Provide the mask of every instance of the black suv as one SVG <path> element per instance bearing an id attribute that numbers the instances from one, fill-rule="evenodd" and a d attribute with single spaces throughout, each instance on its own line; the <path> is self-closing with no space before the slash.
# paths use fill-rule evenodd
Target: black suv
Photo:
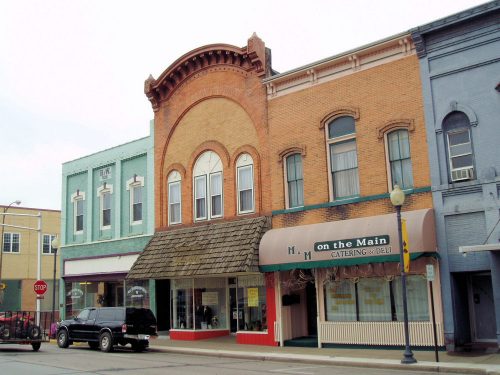
<path id="1" fill-rule="evenodd" d="M 80 312 L 78 316 L 72 319 L 62 321 L 58 323 L 57 338 L 58 347 L 66 348 L 74 342 L 87 342 L 91 348 L 96 349 L 100 347 L 101 351 L 108 352 L 113 351 L 113 346 L 119 344 L 124 346 L 129 343 L 131 344 L 133 349 L 138 352 L 143 351 L 149 344 L 149 339 L 157 337 L 157 329 L 155 317 L 151 310 L 144 308 L 105 307 L 107 308 L 86 308 Z"/>

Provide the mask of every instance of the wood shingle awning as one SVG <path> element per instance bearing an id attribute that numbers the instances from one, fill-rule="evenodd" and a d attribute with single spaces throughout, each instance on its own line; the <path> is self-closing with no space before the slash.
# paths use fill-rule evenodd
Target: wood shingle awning
<path id="1" fill-rule="evenodd" d="M 210 223 L 206 225 L 170 230 L 156 233 L 140 255 L 129 271 L 127 279 L 164 279 L 215 275 L 248 272 L 259 272 L 258 265 L 259 258 L 258 251 L 261 238 L 270 227 L 271 222 L 269 217 L 259 217 L 228 222 Z"/>

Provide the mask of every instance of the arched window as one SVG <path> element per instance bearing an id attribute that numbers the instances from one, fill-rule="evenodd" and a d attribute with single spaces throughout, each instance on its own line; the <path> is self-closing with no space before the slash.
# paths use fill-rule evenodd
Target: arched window
<path id="1" fill-rule="evenodd" d="M 412 165 L 411 160 L 410 149 L 409 134 L 407 129 L 397 129 L 387 134 L 387 149 L 390 167 L 391 191 L 396 184 L 402 189 L 408 189 L 413 187 Z"/>
<path id="2" fill-rule="evenodd" d="M 294 154 L 290 155 L 285 158 L 285 174 L 286 186 L 287 188 L 285 193 L 286 195 L 287 208 L 299 207 L 304 205 L 303 186 L 303 179 L 302 156 L 299 152 Z"/>
<path id="3" fill-rule="evenodd" d="M 241 214 L 254 212 L 254 186 L 253 165 L 253 161 L 252 157 L 248 154 L 242 154 L 238 159 L 236 164 L 237 174 L 237 187 L 238 195 L 237 193 L 238 205 L 238 213 Z"/>
<path id="4" fill-rule="evenodd" d="M 221 159 L 214 151 L 206 151 L 198 159 L 194 167 L 193 182 L 194 189 L 193 193 L 194 197 L 194 216 L 196 221 L 200 220 L 204 220 L 221 217 L 223 216 L 223 171 Z"/>
<path id="5" fill-rule="evenodd" d="M 127 181 L 127 188 L 130 192 L 130 221 L 131 225 L 137 225 L 142 224 L 143 214 L 143 202 L 144 198 L 143 194 L 144 188 L 144 177 L 136 175 L 134 175 L 133 178 Z"/>
<path id="6" fill-rule="evenodd" d="M 473 153 L 470 128 L 470 121 L 465 113 L 458 111 L 454 111 L 445 117 L 443 124 L 443 128 L 445 136 L 445 141 L 447 148 L 447 154 L 450 172 L 451 181 L 454 182 L 474 179 Z"/>
<path id="7" fill-rule="evenodd" d="M 169 225 L 174 224 L 178 224 L 182 222 L 181 209 L 181 174 L 177 171 L 172 171 L 168 177 L 168 204 L 169 218 L 168 216 Z"/>
<path id="8" fill-rule="evenodd" d="M 329 158 L 331 194 L 331 199 L 334 200 L 358 196 L 359 194 L 359 183 L 357 153 L 355 133 L 355 122 L 353 117 L 347 116 L 344 116 L 333 119 L 325 128 L 327 133 L 327 141 Z"/>

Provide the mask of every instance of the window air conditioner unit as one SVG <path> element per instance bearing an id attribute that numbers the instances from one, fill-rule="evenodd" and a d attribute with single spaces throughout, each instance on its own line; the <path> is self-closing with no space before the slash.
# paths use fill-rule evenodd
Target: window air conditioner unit
<path id="1" fill-rule="evenodd" d="M 473 168 L 467 168 L 465 169 L 460 169 L 452 170 L 451 174 L 452 176 L 452 180 L 453 182 L 473 179 L 474 171 L 473 173 Z"/>

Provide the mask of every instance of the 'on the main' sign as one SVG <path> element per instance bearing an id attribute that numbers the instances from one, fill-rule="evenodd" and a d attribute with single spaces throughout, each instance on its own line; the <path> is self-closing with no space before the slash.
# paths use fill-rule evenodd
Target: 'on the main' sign
<path id="1" fill-rule="evenodd" d="M 389 245 L 390 241 L 389 235 L 381 235 L 377 236 L 362 237 L 351 239 L 343 239 L 339 240 L 331 241 L 318 242 L 314 243 L 314 251 L 328 251 L 345 249 L 369 247 L 374 246 Z"/>

